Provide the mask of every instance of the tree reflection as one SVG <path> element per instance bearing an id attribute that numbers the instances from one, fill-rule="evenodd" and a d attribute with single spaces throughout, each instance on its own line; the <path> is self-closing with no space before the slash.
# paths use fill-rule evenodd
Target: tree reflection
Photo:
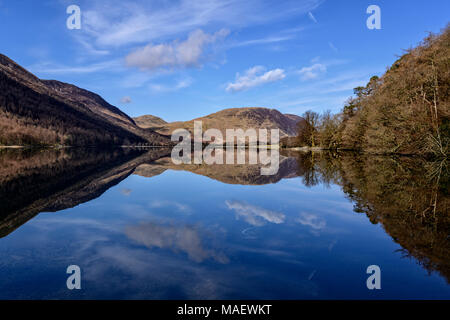
<path id="1" fill-rule="evenodd" d="M 450 224 L 449 205 L 450 207 L 448 161 L 430 162 L 420 158 L 404 157 L 388 157 L 368 155 L 315 153 L 303 153 L 297 155 L 299 167 L 298 172 L 306 186 L 313 186 L 319 183 L 340 185 L 345 194 L 354 204 L 354 212 L 365 213 L 373 224 L 380 223 L 393 240 L 402 246 L 402 251 L 405 257 L 413 257 L 426 269 L 430 272 L 436 271 L 442 274 L 450 283 Z"/>

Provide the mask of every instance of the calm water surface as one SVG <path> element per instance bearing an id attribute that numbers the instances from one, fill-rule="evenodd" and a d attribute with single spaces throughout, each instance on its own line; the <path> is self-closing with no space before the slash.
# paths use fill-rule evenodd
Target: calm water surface
<path id="1" fill-rule="evenodd" d="M 277 176 L 260 176 L 258 166 L 174 166 L 164 151 L 115 150 L 102 153 L 91 150 L 65 151 L 3 151 L 0 155 L 0 299 L 85 299 L 369 299 L 450 298 L 449 213 L 448 177 L 443 163 L 423 163 L 415 159 L 363 158 L 352 155 L 300 154 L 284 154 Z M 66 289 L 66 267 L 73 264 L 80 266 L 82 274 L 82 290 Z M 381 267 L 381 290 L 368 290 L 366 268 L 374 264 Z"/>

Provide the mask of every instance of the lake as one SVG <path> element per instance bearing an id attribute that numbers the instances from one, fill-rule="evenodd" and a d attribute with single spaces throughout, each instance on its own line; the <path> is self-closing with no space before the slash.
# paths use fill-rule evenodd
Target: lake
<path id="1" fill-rule="evenodd" d="M 450 215 L 449 176 L 446 162 L 428 162 L 419 158 L 370 156 L 351 154 L 282 152 L 278 174 L 261 177 L 259 165 L 176 165 L 171 162 L 170 150 L 160 149 L 123 149 L 99 151 L 92 149 L 37 150 L 0 150 L 0 299 L 450 299 Z M 78 265 L 81 270 L 81 290 L 69 290 L 66 285 L 68 265 Z M 366 271 L 370 265 L 379 265 L 381 272 L 381 290 L 368 290 L 366 281 L 370 275 Z"/>

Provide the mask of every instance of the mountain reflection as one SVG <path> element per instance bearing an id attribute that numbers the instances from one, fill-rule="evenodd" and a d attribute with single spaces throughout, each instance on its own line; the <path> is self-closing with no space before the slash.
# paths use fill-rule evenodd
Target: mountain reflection
<path id="1" fill-rule="evenodd" d="M 271 176 L 261 176 L 259 165 L 174 165 L 170 160 L 170 149 L 124 149 L 101 151 L 90 149 L 34 150 L 0 150 L 0 237 L 4 237 L 41 212 L 56 212 L 97 198 L 107 190 L 132 174 L 150 178 L 161 174 L 168 170 L 184 170 L 229 184 L 260 185 L 278 182 L 283 179 L 299 177 L 305 186 L 324 185 L 338 185 L 354 205 L 354 212 L 365 214 L 373 224 L 380 223 L 393 240 L 401 245 L 405 257 L 413 257 L 424 268 L 430 272 L 438 272 L 450 282 L 450 251 L 449 178 L 447 162 L 429 162 L 415 158 L 398 158 L 348 154 L 282 152 L 278 174 Z M 199 262 L 209 259 L 225 264 L 228 260 L 225 255 L 206 248 L 196 228 L 190 226 L 144 223 L 139 225 L 126 227 L 126 235 L 131 239 L 150 248 L 159 248 L 186 253 L 191 260 Z M 281 212 L 271 211 L 239 201 L 230 200 L 225 203 L 226 207 L 252 226 L 259 226 L 266 223 L 282 224 L 286 216 Z M 317 232 L 323 228 L 326 222 L 316 215 L 301 212 L 297 221 Z M 133 190 L 123 189 L 122 194 L 130 195 Z M 156 207 L 161 203 L 152 203 Z"/>
<path id="2" fill-rule="evenodd" d="M 134 169 L 142 163 L 167 155 L 170 150 L 156 149 L 147 152 L 143 150 L 133 149 L 120 149 L 101 152 L 94 149 L 66 149 L 64 150 L 0 150 L 0 237 L 4 237 L 21 225 L 41 212 L 56 212 L 89 201 L 98 197 L 111 187 L 115 185 L 133 173 Z"/>
<path id="3" fill-rule="evenodd" d="M 157 160 L 150 164 L 143 164 L 136 168 L 135 174 L 145 177 L 152 177 L 160 174 L 167 170 L 180 170 L 192 172 L 196 174 L 205 176 L 218 181 L 228 184 L 253 185 L 262 185 L 272 183 L 276 183 L 283 179 L 290 178 L 297 176 L 297 162 L 295 158 L 282 156 L 280 158 L 279 169 L 277 173 L 273 175 L 261 175 L 261 164 L 211 164 L 213 165 L 183 164 L 177 165 L 173 164 L 170 157 L 164 157 Z"/>

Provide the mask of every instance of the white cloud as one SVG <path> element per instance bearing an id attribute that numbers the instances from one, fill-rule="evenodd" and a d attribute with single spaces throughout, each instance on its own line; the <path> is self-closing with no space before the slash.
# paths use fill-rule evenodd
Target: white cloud
<path id="1" fill-rule="evenodd" d="M 128 73 L 121 79 L 120 84 L 122 87 L 127 88 L 134 88 L 141 87 L 147 83 L 152 79 L 160 75 L 156 74 L 153 74 L 140 72 L 136 72 L 134 73 Z"/>
<path id="2" fill-rule="evenodd" d="M 333 51 L 337 53 L 338 51 L 338 50 L 334 45 L 332 42 L 327 43 L 329 44 L 329 46 Z"/>
<path id="3" fill-rule="evenodd" d="M 234 210 L 238 217 L 242 217 L 246 222 L 254 226 L 261 226 L 268 222 L 276 224 L 284 223 L 285 219 L 285 214 L 273 211 L 262 208 L 248 204 L 244 202 L 236 201 L 227 201 L 225 202 L 229 210 Z"/>
<path id="4" fill-rule="evenodd" d="M 158 84 L 150 84 L 149 87 L 153 92 L 171 92 L 186 88 L 190 86 L 193 82 L 192 78 L 185 78 L 187 79 L 179 80 L 174 86 L 170 86 Z"/>
<path id="5" fill-rule="evenodd" d="M 308 12 L 308 15 L 311 20 L 315 23 L 317 23 L 317 21 L 313 14 L 310 12 Z"/>
<path id="6" fill-rule="evenodd" d="M 342 65 L 350 62 L 343 60 L 320 61 L 327 67 L 327 74 L 330 68 L 330 73 L 325 77 L 321 77 L 313 81 L 298 82 L 297 86 L 290 86 L 272 93 L 259 102 L 257 101 L 252 103 L 259 104 L 272 105 L 287 113 L 291 113 L 300 114 L 309 109 L 316 110 L 324 110 L 329 109 L 333 112 L 339 112 L 348 98 L 353 94 L 353 88 L 359 85 L 367 83 L 368 79 L 375 74 L 379 76 L 379 71 L 384 68 L 382 65 L 369 68 L 360 69 L 340 68 L 345 71 L 337 72 L 332 72 L 332 65 Z M 317 96 L 317 92 L 322 93 Z"/>
<path id="7" fill-rule="evenodd" d="M 254 87 L 267 83 L 278 81 L 284 79 L 286 75 L 284 70 L 279 68 L 275 69 L 265 72 L 265 68 L 262 66 L 256 66 L 247 70 L 243 76 L 237 73 L 235 83 L 228 83 L 225 91 L 231 92 L 235 92 L 247 90 Z"/>
<path id="8" fill-rule="evenodd" d="M 240 47 L 254 45 L 258 45 L 265 44 L 282 42 L 292 40 L 294 37 L 294 35 L 290 35 L 286 36 L 276 36 L 258 39 L 247 40 L 235 43 L 236 44 L 231 45 L 231 47 Z"/>
<path id="9" fill-rule="evenodd" d="M 82 48 L 81 47 L 83 53 L 87 53 L 91 55 L 101 56 L 110 54 L 110 51 L 106 50 L 102 50 L 96 49 L 94 45 L 89 41 L 78 34 L 77 34 L 74 36 L 77 41 L 78 41 Z"/>
<path id="10" fill-rule="evenodd" d="M 273 2 L 266 0 L 249 0 L 245 1 L 237 0 L 188 0 L 149 2 L 148 0 L 137 0 L 133 2 L 116 0 L 95 0 L 83 6 L 83 26 L 81 32 L 99 47 L 110 46 L 119 47 L 125 45 L 148 42 L 160 39 L 176 36 L 198 28 L 208 28 L 214 26 L 235 27 L 240 28 L 270 22 L 304 14 L 313 10 L 319 6 L 322 0 L 286 1 Z"/>
<path id="11" fill-rule="evenodd" d="M 120 71 L 124 69 L 120 60 L 112 60 L 108 61 L 79 66 L 69 66 L 51 63 L 42 63 L 28 67 L 29 70 L 34 73 L 55 74 L 69 74 L 73 73 L 82 74 L 91 73 L 101 71 Z"/>
<path id="12" fill-rule="evenodd" d="M 332 92 L 345 91 L 349 90 L 350 96 L 355 83 L 367 82 L 367 80 L 374 74 L 378 74 L 375 66 L 374 68 L 354 70 L 347 70 L 344 72 L 322 78 L 320 80 L 292 87 L 280 92 L 281 96 L 277 97 L 280 98 L 292 95 L 298 98 L 298 94 L 302 93 L 302 99 L 305 99 L 306 94 L 313 92 Z M 329 67 L 330 63 L 322 63 Z M 320 100 L 325 97 L 319 96 Z"/>
<path id="13" fill-rule="evenodd" d="M 125 96 L 121 98 L 120 101 L 122 104 L 128 104 L 132 102 L 132 101 L 131 97 L 127 96 Z"/>
<path id="14" fill-rule="evenodd" d="M 300 75 L 302 80 L 309 80 L 317 78 L 319 75 L 326 72 L 326 67 L 324 64 L 316 63 L 308 67 L 303 67 L 299 72 Z"/>
<path id="15" fill-rule="evenodd" d="M 170 43 L 154 45 L 150 44 L 131 53 L 126 58 L 126 65 L 136 67 L 146 70 L 152 70 L 165 67 L 172 68 L 183 68 L 200 66 L 206 46 L 226 37 L 229 33 L 227 29 L 222 29 L 214 34 L 205 34 L 202 30 L 198 30 L 191 32 L 186 40 L 181 42 L 177 41 L 174 41 Z"/>

